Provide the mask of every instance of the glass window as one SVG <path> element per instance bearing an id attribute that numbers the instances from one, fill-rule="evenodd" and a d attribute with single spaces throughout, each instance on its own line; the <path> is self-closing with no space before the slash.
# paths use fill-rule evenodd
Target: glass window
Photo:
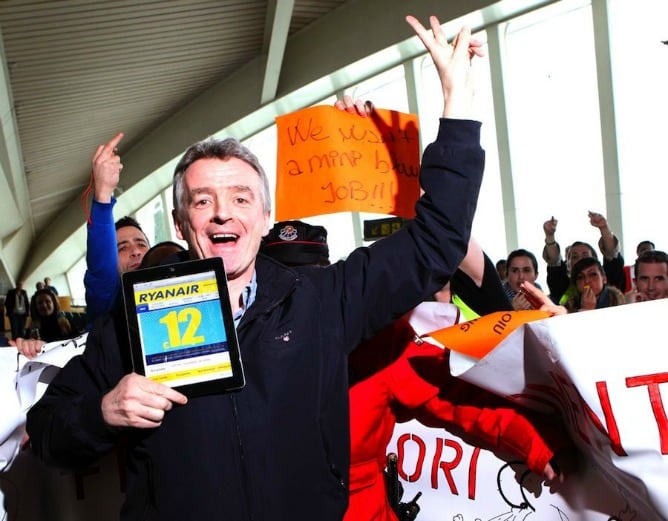
<path id="1" fill-rule="evenodd" d="M 399 65 L 384 72 L 366 80 L 349 89 L 345 90 L 355 99 L 368 100 L 373 102 L 376 107 L 408 112 L 408 103 L 404 78 L 404 73 L 403 66 Z"/>
<path id="2" fill-rule="evenodd" d="M 668 104 L 665 97 L 668 92 L 668 46 L 661 42 L 668 40 L 668 3 L 664 0 L 642 0 L 635 2 L 614 0 L 610 3 L 610 24 L 615 112 L 618 136 L 624 236 L 623 252 L 627 264 L 632 264 L 636 257 L 635 250 L 638 243 L 643 240 L 652 240 L 660 250 L 668 251 L 668 240 L 665 233 L 666 223 L 665 205 L 668 192 L 668 177 L 665 172 L 668 161 L 668 151 L 665 128 L 668 121 Z"/>
<path id="3" fill-rule="evenodd" d="M 84 256 L 67 271 L 66 276 L 70 291 L 73 306 L 85 306 L 85 297 L 84 276 L 87 268 L 86 261 Z"/>
<path id="4" fill-rule="evenodd" d="M 167 228 L 165 214 L 162 203 L 162 196 L 158 194 L 140 209 L 136 213 L 136 218 L 149 240 L 151 246 L 157 243 L 165 240 L 169 240 L 170 236 Z"/>
<path id="5" fill-rule="evenodd" d="M 590 6 L 572 2 L 559 2 L 558 4 L 512 21 L 506 29 L 507 68 L 505 73 L 509 121 L 509 134 L 518 229 L 519 246 L 532 251 L 540 258 L 544 241 L 542 223 L 553 216 L 559 220 L 557 238 L 563 247 L 577 239 L 595 244 L 599 236 L 598 231 L 589 224 L 588 210 L 606 214 L 592 18 Z M 546 271 L 539 266 L 540 276 Z"/>

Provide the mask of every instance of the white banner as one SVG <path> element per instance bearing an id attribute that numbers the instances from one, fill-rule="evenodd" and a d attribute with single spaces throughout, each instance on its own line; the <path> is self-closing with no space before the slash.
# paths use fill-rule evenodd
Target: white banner
<path id="1" fill-rule="evenodd" d="M 523 519 L 585 521 L 665 521 L 668 517 L 668 425 L 662 394 L 668 393 L 668 359 L 666 333 L 662 318 L 668 316 L 668 301 L 655 301 L 555 317 L 526 324 L 512 333 L 481 361 L 474 361 L 453 352 L 451 358 L 453 374 L 523 405 L 559 415 L 583 457 L 582 468 L 554 490 L 547 490 L 538 476 L 526 474 L 526 466 L 511 467 L 487 451 L 474 448 L 444 430 L 427 428 L 415 422 L 398 425 L 387 451 L 400 454 L 399 467 L 405 492 L 402 501 L 408 501 L 421 491 L 419 521 L 507 521 Z"/>

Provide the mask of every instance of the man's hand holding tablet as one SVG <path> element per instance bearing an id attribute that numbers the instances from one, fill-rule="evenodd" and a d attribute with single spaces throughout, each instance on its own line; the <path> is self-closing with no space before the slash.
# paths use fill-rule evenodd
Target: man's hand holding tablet
<path id="1" fill-rule="evenodd" d="M 134 372 L 123 377 L 115 388 L 104 396 L 101 403 L 103 418 L 108 425 L 116 427 L 154 428 L 160 425 L 166 412 L 172 409 L 174 404 L 183 405 L 187 404 L 187 397 L 170 387 L 153 381 Z"/>

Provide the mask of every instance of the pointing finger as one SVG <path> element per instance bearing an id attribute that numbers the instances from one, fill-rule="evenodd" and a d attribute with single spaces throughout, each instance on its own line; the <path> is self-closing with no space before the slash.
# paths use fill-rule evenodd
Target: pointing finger
<path id="1" fill-rule="evenodd" d="M 99 145 L 96 149 L 95 153 L 93 157 L 93 163 L 97 162 L 100 157 L 104 155 L 107 156 L 115 150 L 120 140 L 124 137 L 124 133 L 120 132 L 104 145 Z"/>
<path id="2" fill-rule="evenodd" d="M 108 142 L 103 146 L 103 153 L 108 155 L 113 154 L 116 149 L 118 144 L 125 135 L 121 132 L 115 136 Z"/>
<path id="3" fill-rule="evenodd" d="M 147 390 L 152 393 L 167 399 L 168 400 L 173 403 L 184 405 L 187 401 L 187 397 L 172 388 L 165 385 L 160 384 L 153 382 L 150 383 L 154 384 Z"/>

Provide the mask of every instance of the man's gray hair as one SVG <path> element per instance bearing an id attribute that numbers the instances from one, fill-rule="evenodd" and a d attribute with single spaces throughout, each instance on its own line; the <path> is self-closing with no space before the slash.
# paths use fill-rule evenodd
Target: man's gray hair
<path id="1" fill-rule="evenodd" d="M 173 181 L 173 203 L 175 211 L 182 221 L 186 217 L 184 213 L 188 205 L 187 194 L 185 189 L 184 174 L 188 167 L 198 160 L 203 159 L 215 159 L 226 160 L 232 158 L 240 159 L 252 167 L 258 174 L 260 178 L 264 212 L 271 213 L 271 199 L 268 178 L 257 157 L 246 147 L 234 138 L 219 139 L 209 138 L 193 144 L 186 150 L 175 169 Z"/>

